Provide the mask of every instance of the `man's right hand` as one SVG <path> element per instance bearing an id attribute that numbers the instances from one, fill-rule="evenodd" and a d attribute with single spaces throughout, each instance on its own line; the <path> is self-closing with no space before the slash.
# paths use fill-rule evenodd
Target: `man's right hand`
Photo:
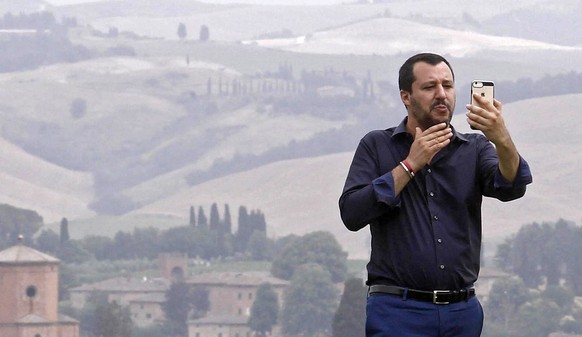
<path id="1" fill-rule="evenodd" d="M 446 123 L 440 123 L 423 131 L 418 127 L 416 127 L 416 132 L 415 137 L 406 161 L 408 162 L 415 172 L 419 171 L 426 165 L 430 163 L 433 158 L 438 152 L 449 144 L 453 135 L 451 127 Z"/>

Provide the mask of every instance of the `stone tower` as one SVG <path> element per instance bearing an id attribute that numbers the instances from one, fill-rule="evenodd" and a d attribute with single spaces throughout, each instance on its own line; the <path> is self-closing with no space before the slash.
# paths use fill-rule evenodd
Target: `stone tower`
<path id="1" fill-rule="evenodd" d="M 188 263 L 188 259 L 187 255 L 183 254 L 173 253 L 163 253 L 158 256 L 158 262 L 161 276 L 166 279 L 175 282 L 183 281 L 187 273 Z"/>
<path id="2" fill-rule="evenodd" d="M 1 296 L 0 315 L 0 337 L 79 337 L 79 322 L 58 313 L 58 290 L 59 260 L 53 257 L 20 244 L 0 252 L 0 292 Z"/>

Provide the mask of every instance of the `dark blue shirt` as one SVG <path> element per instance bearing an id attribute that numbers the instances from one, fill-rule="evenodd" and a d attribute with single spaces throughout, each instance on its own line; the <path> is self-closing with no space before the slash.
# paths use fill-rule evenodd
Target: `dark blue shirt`
<path id="1" fill-rule="evenodd" d="M 429 165 L 420 170 L 404 188 L 399 195 L 395 195 L 392 171 L 408 155 L 413 139 L 405 130 L 406 118 L 398 127 L 370 132 L 360 142 L 353 159 L 339 203 L 342 221 L 349 230 L 357 231 L 369 224 L 372 238 L 370 261 L 368 265 L 368 284 L 386 284 L 424 290 L 458 289 L 470 286 L 476 281 L 479 274 L 482 231 L 481 214 L 482 196 L 493 197 L 503 201 L 516 199 L 524 195 L 527 185 L 533 181 L 527 162 L 521 157 L 516 179 L 511 183 L 503 178 L 498 167 L 498 159 L 494 146 L 480 133 L 461 134 L 453 130 L 452 142 L 437 154 Z"/>

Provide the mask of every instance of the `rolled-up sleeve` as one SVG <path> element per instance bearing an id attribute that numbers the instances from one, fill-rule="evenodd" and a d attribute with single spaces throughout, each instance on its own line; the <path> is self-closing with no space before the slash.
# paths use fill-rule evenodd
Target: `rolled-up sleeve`
<path id="1" fill-rule="evenodd" d="M 356 231 L 364 227 L 386 212 L 387 208 L 397 204 L 400 200 L 395 196 L 394 181 L 391 172 L 381 172 L 378 162 L 377 153 L 382 152 L 374 148 L 374 145 L 367 142 L 365 137 L 360 143 L 354 155 L 352 163 L 349 170 L 342 194 L 339 200 L 340 215 L 344 224 L 349 230 Z"/>
<path id="2" fill-rule="evenodd" d="M 529 165 L 525 159 L 520 156 L 520 162 L 513 182 L 507 181 L 502 175 L 498 167 L 497 168 L 494 175 L 493 187 L 493 192 L 491 196 L 503 201 L 511 201 L 520 198 L 525 194 L 527 185 L 533 182 L 532 174 Z"/>

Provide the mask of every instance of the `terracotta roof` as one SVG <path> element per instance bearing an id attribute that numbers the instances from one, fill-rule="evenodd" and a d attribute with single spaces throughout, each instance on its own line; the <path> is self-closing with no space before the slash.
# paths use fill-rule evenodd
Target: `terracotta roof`
<path id="1" fill-rule="evenodd" d="M 30 264 L 36 264 L 40 263 L 45 264 L 52 264 L 59 263 L 58 259 L 47 254 L 41 252 L 29 247 L 22 245 L 17 245 L 6 249 L 0 252 L 0 265 L 4 265 L 9 264 L 9 265 Z"/>
<path id="2" fill-rule="evenodd" d="M 193 320 L 188 321 L 188 325 L 194 325 L 198 324 L 205 325 L 214 325 L 218 324 L 223 325 L 247 325 L 249 318 L 248 316 L 223 315 L 214 315 L 212 316 L 208 316 Z"/>
<path id="3" fill-rule="evenodd" d="M 286 286 L 289 282 L 285 280 L 274 277 L 268 272 L 210 272 L 212 273 L 207 273 L 190 276 L 186 281 L 186 283 L 203 285 L 244 286 L 257 286 L 263 283 L 269 283 L 274 286 Z"/>
<path id="4" fill-rule="evenodd" d="M 165 293 L 161 293 L 155 292 L 157 293 L 151 293 L 143 295 L 136 299 L 132 300 L 130 300 L 130 303 L 162 303 L 166 301 Z"/>
<path id="5" fill-rule="evenodd" d="M 110 293 L 115 292 L 164 292 L 168 290 L 170 285 L 170 281 L 161 278 L 151 279 L 145 279 L 133 277 L 117 277 L 90 284 L 86 284 L 69 290 L 73 292 L 105 291 Z"/>
<path id="6" fill-rule="evenodd" d="M 29 314 L 25 316 L 24 316 L 19 319 L 18 323 L 23 324 L 40 324 L 55 323 L 49 321 L 45 318 L 35 314 Z M 61 323 L 79 323 L 78 321 L 68 316 L 59 313 L 58 318 L 58 322 Z"/>

